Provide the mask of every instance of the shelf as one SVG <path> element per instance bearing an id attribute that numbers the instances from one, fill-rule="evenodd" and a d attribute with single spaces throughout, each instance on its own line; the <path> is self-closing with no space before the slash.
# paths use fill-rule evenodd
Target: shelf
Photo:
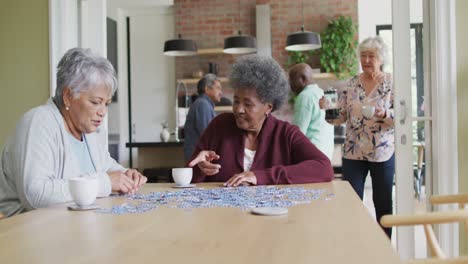
<path id="1" fill-rule="evenodd" d="M 313 74 L 312 77 L 317 80 L 332 79 L 337 79 L 336 75 L 332 73 L 320 73 L 316 74 Z"/>
<path id="2" fill-rule="evenodd" d="M 182 82 L 186 84 L 197 84 L 200 79 L 194 78 L 188 78 L 184 79 L 177 79 L 177 83 Z M 229 81 L 227 77 L 221 77 L 217 78 L 223 83 L 223 82 L 227 82 Z"/>
<path id="3" fill-rule="evenodd" d="M 331 79 L 336 80 L 337 78 L 335 74 L 331 73 L 322 73 L 318 74 L 313 74 L 313 78 L 316 80 L 320 80 Z M 194 78 L 187 78 L 183 79 L 177 79 L 177 83 L 182 82 L 186 84 L 197 84 L 200 79 Z M 225 83 L 229 81 L 230 80 L 226 77 L 220 77 L 218 78 L 222 83 L 224 82 Z"/>
<path id="4" fill-rule="evenodd" d="M 223 52 L 223 48 L 209 48 L 205 49 L 198 49 L 197 54 L 198 55 L 209 55 L 224 54 Z"/>
<path id="5" fill-rule="evenodd" d="M 215 106 L 214 110 L 216 111 L 214 112 L 232 112 L 232 106 Z"/>

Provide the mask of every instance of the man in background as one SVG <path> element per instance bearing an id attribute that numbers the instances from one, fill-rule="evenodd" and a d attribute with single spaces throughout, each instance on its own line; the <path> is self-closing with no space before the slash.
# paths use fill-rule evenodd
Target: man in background
<path id="1" fill-rule="evenodd" d="M 334 143 L 334 127 L 325 121 L 325 110 L 319 108 L 319 100 L 324 94 L 323 90 L 314 82 L 312 75 L 312 68 L 307 64 L 301 63 L 293 66 L 289 72 L 291 90 L 297 95 L 294 105 L 294 116 L 293 123 L 298 126 L 303 133 L 309 138 L 311 142 L 331 160 L 333 155 Z"/>
<path id="2" fill-rule="evenodd" d="M 209 73 L 199 80 L 197 87 L 198 97 L 192 105 L 189 110 L 184 127 L 184 156 L 186 161 L 188 162 L 199 139 L 205 129 L 216 114 L 214 110 L 215 103 L 221 102 L 222 88 L 220 81 L 216 75 Z"/>

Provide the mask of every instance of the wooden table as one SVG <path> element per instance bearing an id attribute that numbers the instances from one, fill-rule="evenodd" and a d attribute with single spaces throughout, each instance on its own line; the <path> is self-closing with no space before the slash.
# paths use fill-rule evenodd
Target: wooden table
<path id="1" fill-rule="evenodd" d="M 308 188 L 327 189 L 336 196 L 329 200 L 315 200 L 310 204 L 300 205 L 289 208 L 289 214 L 284 216 L 256 216 L 237 208 L 208 208 L 188 210 L 161 207 L 151 212 L 131 215 L 113 215 L 90 212 L 67 211 L 64 204 L 50 208 L 36 210 L 0 221 L 0 263 L 201 263 L 305 263 L 309 264 L 320 263 L 367 263 L 372 264 L 401 263 L 391 244 L 347 182 L 336 181 L 327 183 L 302 185 Z M 99 204 L 106 207 L 125 202 L 122 198 L 104 198 L 97 200 Z M 159 191 L 170 188 L 171 184 L 147 184 L 142 192 Z M 197 184 L 204 187 L 216 187 L 220 184 Z"/>

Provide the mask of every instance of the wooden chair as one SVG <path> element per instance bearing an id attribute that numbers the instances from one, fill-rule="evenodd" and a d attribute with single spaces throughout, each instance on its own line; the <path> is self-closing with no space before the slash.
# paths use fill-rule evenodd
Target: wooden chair
<path id="1" fill-rule="evenodd" d="M 468 206 L 468 194 L 458 194 L 454 195 L 440 195 L 432 196 L 429 201 L 433 204 L 457 204 L 459 205 L 459 209 L 464 209 L 467 204 Z"/>
<path id="2" fill-rule="evenodd" d="M 446 264 L 453 263 L 453 264 L 460 263 L 468 263 L 468 258 L 466 257 L 449 259 L 441 249 L 433 230 L 432 224 L 453 223 L 457 222 L 464 223 L 467 231 L 468 231 L 468 210 L 465 208 L 468 203 L 468 194 L 458 194 L 456 195 L 440 195 L 430 197 L 430 203 L 437 205 L 448 204 L 459 204 L 459 210 L 451 211 L 445 211 L 421 213 L 414 215 L 387 215 L 382 217 L 381 222 L 382 226 L 386 227 L 416 225 L 423 225 L 429 248 L 434 258 L 421 260 L 412 260 L 408 262 L 415 264 L 420 263 L 431 264 L 442 263 Z"/>
<path id="3" fill-rule="evenodd" d="M 440 259 L 424 259 L 412 260 L 405 263 L 409 264 L 467 264 L 468 262 L 468 257 L 460 257 L 460 258 Z"/>

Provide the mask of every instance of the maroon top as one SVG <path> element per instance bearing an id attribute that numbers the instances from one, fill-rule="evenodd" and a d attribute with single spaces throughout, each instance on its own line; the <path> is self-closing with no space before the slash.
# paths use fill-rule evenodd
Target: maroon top
<path id="1" fill-rule="evenodd" d="M 332 181 L 333 171 L 329 159 L 300 131 L 298 127 L 277 119 L 271 115 L 266 118 L 262 128 L 257 138 L 257 150 L 250 170 L 257 176 L 257 185 L 276 184 L 296 184 Z M 193 153 L 191 160 L 195 158 L 201 150 L 211 150 L 216 152 L 221 158 L 213 162 L 220 164 L 221 168 L 218 174 L 211 176 L 205 176 L 198 167 L 194 166 L 192 182 L 225 182 L 235 174 L 243 172 L 244 146 L 246 131 L 237 127 L 233 113 L 224 113 L 213 119 L 202 135 Z"/>

